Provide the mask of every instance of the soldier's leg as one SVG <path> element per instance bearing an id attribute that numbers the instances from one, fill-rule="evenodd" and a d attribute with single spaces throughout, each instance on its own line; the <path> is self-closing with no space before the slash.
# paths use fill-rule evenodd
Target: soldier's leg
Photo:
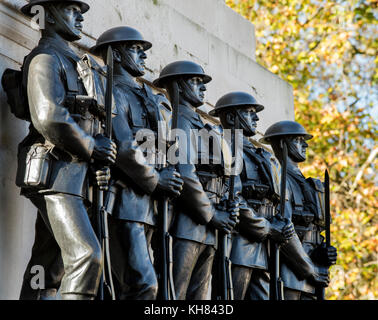
<path id="1" fill-rule="evenodd" d="M 209 245 L 202 245 L 201 247 L 200 254 L 193 270 L 186 296 L 187 300 L 204 300 L 208 299 L 209 285 L 210 285 L 211 275 L 215 253 L 214 247 Z"/>
<path id="2" fill-rule="evenodd" d="M 237 300 L 244 300 L 250 281 L 253 270 L 253 269 L 248 267 L 237 265 L 232 265 L 232 277 L 234 292 L 234 299 Z"/>
<path id="3" fill-rule="evenodd" d="M 300 300 L 301 296 L 301 292 L 299 291 L 290 289 L 285 287 L 284 290 L 284 300 Z"/>
<path id="4" fill-rule="evenodd" d="M 313 294 L 308 293 L 304 292 L 301 292 L 300 300 L 317 300 L 316 296 Z"/>
<path id="5" fill-rule="evenodd" d="M 61 250 L 65 273 L 62 279 L 60 288 L 62 299 L 92 299 L 96 296 L 102 269 L 102 257 L 101 248 L 91 224 L 87 211 L 83 201 L 80 197 L 63 194 L 53 194 L 51 195 L 45 195 L 47 214 L 54 236 Z"/>
<path id="6" fill-rule="evenodd" d="M 192 275 L 194 269 L 197 263 L 198 258 L 201 252 L 202 244 L 193 241 L 175 238 L 174 237 L 173 248 L 173 275 L 175 288 L 176 298 L 178 300 L 185 300 L 187 296 L 187 292 Z"/>
<path id="7" fill-rule="evenodd" d="M 253 270 L 248 290 L 247 295 L 247 299 L 250 300 L 269 300 L 270 273 L 265 270 L 259 269 L 253 269 Z"/>
<path id="8" fill-rule="evenodd" d="M 151 239 L 153 231 L 152 227 L 142 223 L 119 220 L 118 221 L 121 225 L 119 234 L 123 252 L 126 262 L 125 264 L 126 270 L 124 270 L 125 278 L 122 288 L 121 299 L 126 300 L 156 300 L 158 286 L 156 273 L 152 261 L 150 253 Z"/>
<path id="9" fill-rule="evenodd" d="M 42 196 L 39 196 L 31 199 L 33 203 L 38 209 L 38 213 L 35 225 L 35 238 L 30 259 L 25 271 L 20 296 L 20 300 L 50 300 L 56 298 L 56 294 L 59 288 L 61 280 L 64 274 L 64 269 L 60 249 L 53 236 L 47 219 L 45 202 Z M 32 288 L 31 284 L 32 280 L 35 275 L 32 269 L 37 266 L 42 266 L 44 273 L 44 284 L 43 288 Z"/>

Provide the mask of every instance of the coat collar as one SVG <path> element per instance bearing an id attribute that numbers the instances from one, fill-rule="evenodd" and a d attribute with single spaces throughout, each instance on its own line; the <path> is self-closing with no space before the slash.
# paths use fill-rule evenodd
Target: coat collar
<path id="1" fill-rule="evenodd" d="M 200 127 L 204 127 L 204 124 L 198 113 L 188 106 L 184 105 L 179 105 L 179 116 L 182 116 L 189 120 L 191 123 L 195 125 Z"/>
<path id="2" fill-rule="evenodd" d="M 79 60 L 80 59 L 78 55 L 74 52 L 68 44 L 67 42 L 55 38 L 49 37 L 44 37 L 40 39 L 39 44 L 39 45 L 54 48 L 65 55 L 75 60 Z"/>

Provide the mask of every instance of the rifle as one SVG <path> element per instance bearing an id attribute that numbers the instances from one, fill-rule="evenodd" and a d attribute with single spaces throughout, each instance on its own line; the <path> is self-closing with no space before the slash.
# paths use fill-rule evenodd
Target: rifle
<path id="1" fill-rule="evenodd" d="M 98 292 L 98 297 L 100 300 L 104 300 L 104 287 L 106 287 L 113 301 L 115 298 L 115 294 L 112 276 L 110 254 L 108 222 L 107 212 L 104 206 L 104 190 L 107 190 L 107 186 L 97 188 L 97 235 L 101 245 L 103 255 L 105 255 L 104 266 L 100 281 Z M 107 52 L 107 77 L 105 99 L 105 110 L 106 114 L 105 125 L 105 136 L 110 139 L 112 138 L 112 103 L 113 81 L 113 52 L 110 45 Z M 106 272 L 109 280 L 107 282 Z"/>
<path id="2" fill-rule="evenodd" d="M 160 298 L 165 301 L 170 300 L 176 300 L 173 276 L 173 255 L 172 251 L 173 239 L 169 232 L 169 198 L 165 197 L 161 204 L 161 210 L 162 214 L 160 218 L 160 232 L 159 241 L 162 245 L 160 249 L 161 251 L 160 258 L 161 256 L 160 266 L 161 268 L 159 276 L 159 288 L 161 288 L 160 294 Z M 171 87 L 167 88 L 167 89 L 172 106 L 172 122 L 171 129 L 169 132 L 169 141 L 175 141 L 173 144 L 176 143 L 176 139 L 172 137 L 172 130 L 177 129 L 179 99 L 178 92 L 178 86 L 176 82 L 173 82 Z"/>
<path id="3" fill-rule="evenodd" d="M 284 300 L 283 291 L 283 282 L 280 276 L 280 244 L 275 243 L 274 241 L 270 241 L 270 277 L 271 275 L 270 284 L 270 300 L 279 301 Z M 281 179 L 280 211 L 277 215 L 284 219 L 285 210 L 286 192 L 287 170 L 287 158 L 288 156 L 287 145 L 285 141 L 281 139 L 282 149 Z"/>
<path id="4" fill-rule="evenodd" d="M 231 234 L 227 234 L 219 231 L 220 237 L 219 245 L 220 249 L 220 294 L 216 295 L 219 300 L 234 300 L 233 284 L 232 279 L 232 273 L 231 268 L 232 264 L 229 255 L 229 245 L 232 241 Z M 231 143 L 233 152 L 232 153 L 235 158 L 235 167 L 237 154 L 236 145 L 236 130 L 239 126 L 239 117 L 236 112 L 234 127 L 232 131 L 232 141 Z M 231 172 L 229 180 L 229 192 L 228 203 L 231 204 L 235 199 L 235 174 Z"/>
<path id="5" fill-rule="evenodd" d="M 329 174 L 327 169 L 326 168 L 325 173 L 324 185 L 325 189 L 325 228 L 326 244 L 327 249 L 331 246 L 330 231 L 331 216 L 330 213 L 330 189 Z M 325 300 L 325 288 L 323 287 L 317 287 L 316 290 L 317 300 Z"/>

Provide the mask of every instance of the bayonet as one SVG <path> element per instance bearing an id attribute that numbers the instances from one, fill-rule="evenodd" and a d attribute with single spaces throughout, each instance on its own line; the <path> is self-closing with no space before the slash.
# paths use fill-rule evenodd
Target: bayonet
<path id="1" fill-rule="evenodd" d="M 272 241 L 270 241 L 271 247 L 270 272 L 271 276 L 270 287 L 270 300 L 280 301 L 284 299 L 283 294 L 283 282 L 280 276 L 280 245 Z M 285 216 L 286 191 L 287 175 L 287 160 L 288 156 L 287 145 L 285 141 L 281 139 L 282 153 L 281 171 L 280 200 L 280 210 L 278 214 L 283 220 Z"/>
<path id="2" fill-rule="evenodd" d="M 331 246 L 330 231 L 331 216 L 330 211 L 330 188 L 329 173 L 327 169 L 325 170 L 324 181 L 324 191 L 325 191 L 324 195 L 325 223 L 325 238 L 326 248 L 328 248 Z M 319 300 L 325 300 L 325 288 L 323 287 L 318 287 L 316 291 L 318 301 Z"/>

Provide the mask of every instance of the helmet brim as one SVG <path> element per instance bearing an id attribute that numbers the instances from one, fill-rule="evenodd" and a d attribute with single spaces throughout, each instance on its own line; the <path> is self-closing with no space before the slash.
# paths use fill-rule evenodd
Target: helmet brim
<path id="1" fill-rule="evenodd" d="M 152 46 L 152 43 L 149 42 L 144 40 L 137 40 L 129 39 L 131 40 L 127 40 L 121 41 L 120 40 L 108 41 L 109 42 L 99 44 L 94 46 L 89 49 L 89 52 L 97 56 L 99 55 L 101 50 L 105 47 L 109 45 L 114 45 L 120 43 L 118 44 L 127 43 L 138 43 L 142 44 L 144 51 L 145 51 L 149 50 Z"/>
<path id="2" fill-rule="evenodd" d="M 265 137 L 264 137 L 260 139 L 259 140 L 260 143 L 270 145 L 271 143 L 271 139 L 278 137 L 294 135 L 292 136 L 302 136 L 306 139 L 304 140 L 309 140 L 313 138 L 313 135 L 307 134 L 299 134 L 296 132 L 284 132 L 286 133 L 282 133 L 269 136 Z"/>
<path id="3" fill-rule="evenodd" d="M 30 3 L 22 7 L 21 10 L 22 13 L 27 16 L 32 17 L 34 16 L 34 13 L 31 13 L 31 10 L 33 6 L 47 4 L 52 2 L 50 1 L 45 0 L 42 0 L 31 3 Z M 89 5 L 81 1 L 75 0 L 73 0 L 69 2 L 71 2 L 79 5 L 81 9 L 81 13 L 83 14 L 90 10 L 90 6 Z M 57 3 L 59 2 L 58 0 Z"/>
<path id="4" fill-rule="evenodd" d="M 261 112 L 265 108 L 263 105 L 259 104 L 248 104 L 250 105 L 242 104 L 227 104 L 229 105 L 225 105 L 215 108 L 208 113 L 211 116 L 215 117 L 219 117 L 219 113 L 225 111 L 229 109 L 236 108 L 246 108 L 255 107 L 256 109 L 256 113 Z"/>
<path id="5" fill-rule="evenodd" d="M 176 78 L 183 77 L 181 76 L 195 77 L 197 76 L 202 78 L 203 79 L 203 83 L 206 84 L 213 80 L 212 79 L 211 77 L 205 74 L 200 73 L 196 73 L 188 72 L 189 73 L 182 72 L 184 73 L 171 74 L 164 76 L 161 77 L 153 81 L 153 85 L 156 87 L 160 88 L 164 88 L 165 84 L 169 82 L 170 82 Z"/>

